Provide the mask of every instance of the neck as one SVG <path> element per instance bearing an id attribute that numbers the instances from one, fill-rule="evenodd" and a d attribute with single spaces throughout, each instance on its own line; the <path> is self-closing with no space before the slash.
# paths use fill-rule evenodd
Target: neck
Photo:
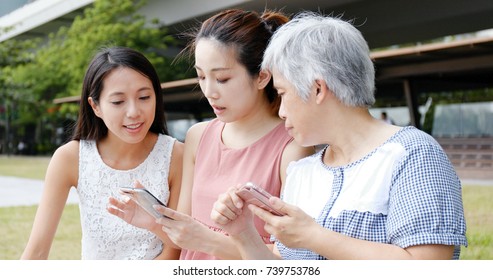
<path id="1" fill-rule="evenodd" d="M 342 166 L 359 160 L 381 144 L 391 135 L 390 131 L 386 132 L 386 127 L 390 127 L 372 117 L 369 113 L 367 109 L 357 108 L 347 108 L 353 111 L 347 114 L 340 114 L 339 120 L 332 120 L 331 130 L 327 134 L 331 136 L 327 140 L 329 146 L 324 156 L 324 162 L 330 166 Z"/>
<path id="2" fill-rule="evenodd" d="M 243 148 L 253 143 L 265 135 L 282 121 L 277 115 L 273 115 L 268 108 L 259 108 L 258 110 L 240 120 L 226 124 L 222 133 L 222 140 L 225 145 L 231 148 Z"/>
<path id="3" fill-rule="evenodd" d="M 141 142 L 133 144 L 124 142 L 113 135 L 110 134 L 106 137 L 97 143 L 99 153 L 103 161 L 109 166 L 115 169 L 124 170 L 134 168 L 144 161 L 154 146 L 157 140 L 157 135 L 149 132 Z"/>

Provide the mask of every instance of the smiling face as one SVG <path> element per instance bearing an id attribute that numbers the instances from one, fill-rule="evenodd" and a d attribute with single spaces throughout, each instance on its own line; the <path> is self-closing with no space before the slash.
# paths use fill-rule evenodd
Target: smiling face
<path id="1" fill-rule="evenodd" d="M 195 66 L 197 73 L 200 87 L 212 108 L 218 119 L 226 123 L 236 121 L 248 115 L 254 111 L 259 102 L 266 102 L 266 99 L 259 90 L 258 82 L 258 78 L 253 78 L 248 73 L 246 68 L 237 61 L 233 47 L 227 47 L 216 41 L 208 39 L 202 39 L 197 42 L 195 50 Z"/>
<path id="2" fill-rule="evenodd" d="M 108 129 L 108 137 L 115 136 L 125 142 L 134 144 L 142 141 L 147 134 L 151 126 L 155 116 L 156 99 L 154 90 L 151 81 L 145 76 L 130 68 L 124 67 L 113 69 L 104 79 L 98 105 L 89 97 L 89 102 L 96 115 L 103 120 Z"/>

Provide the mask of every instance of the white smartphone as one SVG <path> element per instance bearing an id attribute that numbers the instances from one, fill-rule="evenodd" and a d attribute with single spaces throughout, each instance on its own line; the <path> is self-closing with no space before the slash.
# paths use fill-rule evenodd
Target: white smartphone
<path id="1" fill-rule="evenodd" d="M 251 182 L 247 182 L 235 193 L 246 202 L 245 203 L 253 204 L 278 216 L 283 216 L 283 214 L 276 210 L 272 208 L 269 202 L 269 199 L 272 195 L 260 187 Z"/>
<path id="2" fill-rule="evenodd" d="M 157 211 L 153 206 L 156 205 L 160 205 L 166 207 L 168 207 L 145 188 L 137 188 L 123 187 L 119 189 L 125 194 L 128 195 L 141 207 L 145 210 L 151 215 L 156 218 L 160 218 L 164 217 L 168 218 L 170 217 L 165 216 Z"/>

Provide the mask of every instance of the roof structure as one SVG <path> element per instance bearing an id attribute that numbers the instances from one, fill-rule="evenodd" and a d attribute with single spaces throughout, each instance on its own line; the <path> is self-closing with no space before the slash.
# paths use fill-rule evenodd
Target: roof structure
<path id="1" fill-rule="evenodd" d="M 465 38 L 451 42 L 435 43 L 418 43 L 449 35 L 451 39 L 457 34 L 480 31 L 493 28 L 493 0 L 419 0 L 415 1 L 401 0 L 286 0 L 267 1 L 255 0 L 214 0 L 202 1 L 199 6 L 195 0 L 149 0 L 141 12 L 150 18 L 158 18 L 169 27 L 170 32 L 180 33 L 220 10 L 231 8 L 262 11 L 266 9 L 281 10 L 288 14 L 295 14 L 304 10 L 317 11 L 342 17 L 353 22 L 361 31 L 373 50 L 384 47 L 388 49 L 371 53 L 376 69 L 377 96 L 405 95 L 411 114 L 411 123 L 420 126 L 416 121 L 417 115 L 416 94 L 423 92 L 491 87 L 493 70 L 493 37 Z M 81 13 L 86 6 L 94 2 L 93 0 L 37 0 L 5 16 L 0 18 L 0 28 L 11 21 L 21 27 L 14 36 L 19 38 L 37 36 L 45 36 L 63 25 L 69 25 L 75 16 Z M 163 88 L 167 110 L 186 111 L 198 116 L 210 109 L 196 84 L 195 79 L 164 83 Z M 54 102 L 77 102 L 77 97 L 68 97 Z M 404 44 L 414 44 L 415 46 L 398 49 L 391 47 Z M 33 7 L 45 5 L 35 13 Z M 31 23 L 36 18 L 36 24 Z"/>
<path id="2" fill-rule="evenodd" d="M 418 125 L 416 95 L 423 92 L 434 92 L 450 90 L 465 90 L 478 88 L 493 87 L 493 36 L 471 38 L 450 42 L 434 43 L 398 49 L 375 51 L 371 53 L 376 69 L 376 87 L 378 96 L 393 95 L 405 95 L 411 114 L 411 121 Z M 193 114 L 198 118 L 211 112 L 210 107 L 201 92 L 196 79 L 187 79 L 162 84 L 164 99 L 167 111 Z M 79 101 L 79 96 L 54 99 L 55 104 Z"/>

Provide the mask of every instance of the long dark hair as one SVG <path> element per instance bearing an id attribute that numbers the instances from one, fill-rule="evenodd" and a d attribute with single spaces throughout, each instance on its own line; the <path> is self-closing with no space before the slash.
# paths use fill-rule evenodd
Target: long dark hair
<path id="1" fill-rule="evenodd" d="M 265 11 L 260 15 L 254 11 L 245 11 L 237 9 L 229 9 L 221 12 L 211 17 L 203 22 L 198 30 L 195 30 L 185 35 L 190 38 L 189 43 L 184 50 L 181 55 L 188 54 L 189 59 L 193 57 L 197 42 L 201 39 L 213 39 L 229 47 L 233 47 L 237 55 L 237 61 L 245 66 L 250 75 L 254 77 L 258 75 L 260 71 L 264 52 L 274 31 L 280 26 L 290 20 L 287 16 L 279 12 L 269 11 Z M 270 101 L 273 113 L 277 114 L 280 104 L 280 100 L 273 86 L 272 78 L 265 89 L 269 103 Z"/>
<path id="2" fill-rule="evenodd" d="M 88 101 L 89 96 L 98 105 L 103 85 L 104 78 L 113 70 L 120 67 L 127 67 L 136 71 L 149 78 L 152 83 L 156 98 L 155 117 L 150 129 L 151 132 L 164 134 L 168 134 L 164 112 L 164 107 L 160 81 L 156 71 L 153 66 L 144 55 L 137 51 L 126 47 L 109 47 L 97 53 L 89 65 L 84 78 L 81 96 L 79 114 L 71 140 L 94 140 L 98 141 L 107 135 L 108 129 L 102 120 L 96 116 Z"/>

